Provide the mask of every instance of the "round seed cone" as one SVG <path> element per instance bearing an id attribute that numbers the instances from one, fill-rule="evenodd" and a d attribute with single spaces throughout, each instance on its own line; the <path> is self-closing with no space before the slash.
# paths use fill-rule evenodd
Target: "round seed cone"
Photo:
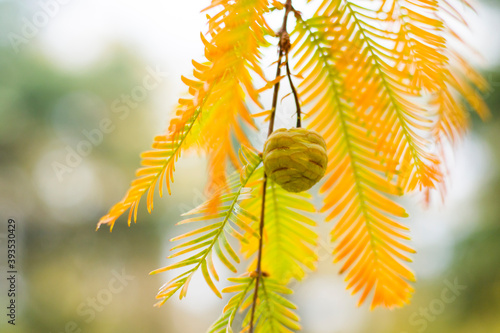
<path id="1" fill-rule="evenodd" d="M 294 128 L 290 129 L 280 129 L 273 132 L 265 143 L 263 155 L 264 167 L 267 176 L 286 190 L 290 192 L 301 192 L 309 189 L 315 184 L 324 176 L 326 169 L 328 160 L 326 146 L 325 142 L 321 135 L 314 131 L 302 128 Z"/>

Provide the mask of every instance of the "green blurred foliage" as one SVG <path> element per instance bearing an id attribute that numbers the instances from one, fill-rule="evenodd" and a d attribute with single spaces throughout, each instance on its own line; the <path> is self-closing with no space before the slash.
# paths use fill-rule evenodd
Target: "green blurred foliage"
<path id="1" fill-rule="evenodd" d="M 109 111 L 114 100 L 141 83 L 145 73 L 145 64 L 124 47 L 116 46 L 107 57 L 84 72 L 69 73 L 59 68 L 34 49 L 15 54 L 9 48 L 0 48 L 0 182 L 1 187 L 0 204 L 3 212 L 18 221 L 18 260 L 19 266 L 17 332 L 64 332 L 66 327 L 71 330 L 73 321 L 82 332 L 146 332 L 161 331 L 168 326 L 168 316 L 164 310 L 152 310 L 156 289 L 162 282 L 161 278 L 147 276 L 148 272 L 157 267 L 162 243 L 167 234 L 166 225 L 152 222 L 167 217 L 167 210 L 157 209 L 154 218 L 141 209 L 141 223 L 129 229 L 121 219 L 112 234 L 107 230 L 94 231 L 97 221 L 113 203 L 121 198 L 139 160 L 139 152 L 149 146 L 153 133 L 147 132 L 154 120 L 146 100 L 122 120 Z M 91 153 L 59 182 L 52 166 L 53 161 L 64 162 L 67 147 L 75 148 L 80 141 L 86 139 L 81 130 L 98 128 L 100 121 L 106 117 L 111 118 L 117 130 L 105 135 L 101 143 L 93 147 Z M 135 278 L 108 302 L 108 286 L 115 274 L 123 271 Z M 90 310 L 89 297 L 97 298 L 100 291 L 107 304 L 97 304 L 97 310 Z M 90 198 L 94 198 L 84 211 L 77 207 Z M 9 328 L 3 319 L 0 323 L 0 331 Z M 176 218 L 179 212 L 172 210 L 169 220 Z M 46 200 L 46 194 L 54 194 L 53 200 Z M 80 200 L 70 201 L 72 195 L 79 196 Z M 95 105 L 100 106 L 96 111 L 87 112 Z M 88 189 L 84 191 L 77 185 L 82 185 Z"/>

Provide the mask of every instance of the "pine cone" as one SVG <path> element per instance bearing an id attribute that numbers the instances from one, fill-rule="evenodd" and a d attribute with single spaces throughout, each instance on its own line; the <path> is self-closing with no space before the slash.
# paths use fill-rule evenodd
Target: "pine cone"
<path id="1" fill-rule="evenodd" d="M 291 129 L 280 129 L 273 132 L 265 143 L 263 155 L 264 166 L 266 175 L 289 192 L 301 192 L 309 189 L 315 184 L 324 176 L 326 169 L 328 160 L 326 146 L 325 142 L 321 135 L 314 131 L 302 128 L 293 128 Z"/>

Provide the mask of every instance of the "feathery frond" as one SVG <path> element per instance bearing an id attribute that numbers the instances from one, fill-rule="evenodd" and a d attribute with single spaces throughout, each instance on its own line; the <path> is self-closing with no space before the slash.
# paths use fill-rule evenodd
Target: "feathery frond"
<path id="1" fill-rule="evenodd" d="M 256 220 L 253 214 L 239 205 L 240 201 L 248 197 L 250 189 L 246 188 L 247 183 L 261 162 L 261 158 L 246 147 L 242 147 L 240 157 L 245 166 L 241 173 L 235 172 L 228 183 L 227 193 L 220 196 L 221 204 L 217 212 L 210 212 L 209 200 L 184 215 L 199 215 L 181 221 L 177 225 L 196 222 L 206 222 L 204 226 L 174 238 L 170 241 L 189 239 L 171 249 L 177 252 L 167 258 L 169 259 L 185 254 L 189 257 L 178 262 L 151 272 L 153 274 L 181 268 L 188 268 L 183 273 L 177 276 L 161 287 L 157 297 L 162 300 L 156 304 L 161 305 L 165 302 L 179 290 L 181 299 L 186 296 L 189 284 L 194 274 L 201 268 L 205 281 L 217 296 L 222 297 L 214 283 L 214 278 L 217 282 L 219 278 L 213 263 L 213 253 L 231 272 L 237 272 L 233 262 L 240 263 L 239 257 L 227 239 L 229 234 L 242 242 L 248 242 L 246 238 L 242 236 L 241 232 L 250 233 L 247 237 L 260 237 L 246 223 L 247 219 Z"/>
<path id="2" fill-rule="evenodd" d="M 305 215 L 316 211 L 315 207 L 310 203 L 311 196 L 306 193 L 294 193 L 288 192 L 268 179 L 267 191 L 266 196 L 264 242 L 262 268 L 270 277 L 286 285 L 293 278 L 300 281 L 306 276 L 306 270 L 314 270 L 318 258 L 314 248 L 317 244 L 317 235 L 312 229 L 317 223 Z M 260 214 L 261 205 L 262 181 L 260 181 L 260 186 L 255 186 L 252 197 L 242 202 L 241 206 L 250 211 Z M 258 251 L 258 239 L 252 239 L 245 237 L 249 239 L 248 244 L 242 244 L 242 252 L 249 258 Z M 260 223 L 256 220 L 253 224 L 253 229 L 257 231 Z"/>
<path id="3" fill-rule="evenodd" d="M 155 138 L 153 145 L 154 150 L 143 154 L 142 168 L 137 171 L 137 178 L 132 184 L 124 199 L 111 208 L 109 213 L 100 220 L 98 226 L 109 223 L 111 230 L 118 217 L 131 207 L 128 222 L 130 224 L 133 209 L 135 222 L 137 214 L 137 207 L 142 196 L 148 191 L 148 211 L 152 211 L 154 191 L 157 182 L 164 177 L 169 191 L 174 169 L 174 163 L 182 151 L 190 147 L 194 141 L 205 149 L 209 157 L 210 193 L 217 192 L 226 185 L 226 166 L 228 158 L 236 165 L 240 167 L 237 156 L 238 146 L 233 148 L 233 135 L 239 144 L 251 146 L 242 126 L 241 120 L 252 128 L 256 128 L 245 103 L 246 95 L 259 106 L 258 93 L 252 83 L 252 73 L 256 73 L 265 79 L 259 63 L 260 57 L 259 47 L 267 45 L 264 35 L 270 30 L 262 15 L 268 10 L 268 2 L 264 0 L 241 1 L 235 2 L 228 0 L 214 0 L 207 10 L 217 7 L 223 7 L 209 21 L 209 41 L 201 35 L 205 48 L 205 56 L 208 61 L 204 63 L 193 62 L 193 79 L 182 77 L 182 81 L 188 86 L 189 98 L 181 98 L 175 112 L 176 116 L 170 122 L 168 134 Z M 199 138 L 194 137 L 186 140 L 187 134 L 197 126 L 202 126 L 196 132 L 204 134 Z M 213 209 L 218 200 L 212 200 L 211 205 Z M 160 197 L 162 183 L 160 180 Z"/>
<path id="4" fill-rule="evenodd" d="M 425 65 L 431 67 L 436 61 L 442 69 L 442 76 L 437 79 L 443 80 L 437 84 L 434 90 L 430 89 L 431 97 L 430 105 L 437 114 L 438 119 L 433 130 L 433 137 L 439 145 L 445 140 L 454 143 L 464 134 L 469 125 L 469 114 L 468 106 L 484 119 L 489 116 L 489 111 L 481 96 L 481 92 L 488 90 L 488 85 L 482 76 L 474 69 L 469 64 L 460 53 L 452 44 L 456 42 L 462 49 L 471 49 L 451 28 L 452 21 L 467 25 L 466 21 L 455 7 L 459 5 L 454 1 L 444 1 L 440 2 L 418 2 L 420 8 L 427 10 L 427 14 L 417 9 L 419 16 L 410 12 L 416 25 L 420 24 L 420 29 L 425 29 L 430 25 L 425 23 L 425 16 L 432 15 L 433 19 L 443 22 L 442 27 L 442 32 L 446 38 L 446 49 L 438 49 L 444 56 L 441 64 L 437 58 L 432 57 Z M 420 30 L 418 30 L 414 38 L 418 38 Z M 431 48 L 427 48 L 428 52 L 432 52 Z"/>
<path id="5" fill-rule="evenodd" d="M 354 38 L 355 42 L 360 44 L 364 50 L 359 57 L 354 58 L 346 74 L 345 84 L 353 91 L 352 98 L 359 117 L 366 123 L 366 127 L 375 132 L 378 140 L 378 150 L 394 165 L 399 165 L 398 184 L 406 192 L 426 188 L 434 188 L 436 183 L 440 182 L 442 175 L 439 169 L 439 158 L 429 150 L 430 139 L 420 133 L 429 133 L 433 125 L 427 110 L 421 106 L 416 104 L 412 98 L 420 97 L 420 93 L 410 84 L 410 73 L 400 71 L 397 65 L 397 61 L 400 57 L 397 40 L 394 36 L 387 36 L 388 27 L 380 31 L 375 29 L 375 25 L 387 26 L 389 22 L 378 18 L 377 11 L 345 1 L 344 14 L 340 22 L 343 25 L 352 25 L 355 31 L 346 38 Z"/>
<path id="6" fill-rule="evenodd" d="M 137 210 L 142 197 L 147 191 L 147 207 L 150 214 L 153 209 L 153 200 L 155 189 L 158 183 L 160 197 L 163 193 L 163 183 L 164 181 L 170 194 L 170 183 L 173 182 L 173 173 L 175 169 L 175 163 L 185 148 L 188 140 L 188 136 L 191 132 L 195 123 L 202 111 L 204 102 L 202 100 L 199 106 L 188 109 L 177 109 L 178 113 L 176 117 L 171 120 L 168 134 L 155 137 L 151 150 L 141 154 L 142 161 L 141 162 L 142 167 L 136 171 L 136 178 L 132 183 L 124 198 L 110 209 L 109 213 L 101 218 L 98 224 L 97 228 L 104 224 L 108 224 L 112 230 L 115 222 L 123 213 L 129 210 L 128 221 L 129 227 L 133 214 L 135 223 L 137 219 Z"/>
<path id="7" fill-rule="evenodd" d="M 294 304 L 283 296 L 294 293 L 281 282 L 270 277 L 261 279 L 258 292 L 257 303 L 255 314 L 254 333 L 289 333 L 300 330 L 301 326 L 298 324 L 299 318 L 294 311 L 298 308 Z M 248 311 L 243 321 L 243 331 L 247 331 L 250 323 L 250 311 Z M 243 311 L 251 305 L 252 297 L 248 297 L 242 306 Z"/>
<path id="8" fill-rule="evenodd" d="M 256 128 L 245 101 L 247 96 L 257 105 L 261 107 L 258 90 L 253 85 L 252 73 L 256 74 L 265 80 L 260 63 L 260 47 L 269 45 L 263 36 L 270 31 L 263 16 L 268 10 L 268 1 L 264 0 L 233 1 L 228 0 L 213 0 L 211 5 L 204 10 L 219 9 L 208 21 L 209 30 L 208 35 L 211 40 L 202 39 L 205 45 L 205 55 L 211 66 L 197 77 L 202 81 L 214 85 L 209 101 L 210 114 L 204 124 L 205 131 L 202 144 L 208 155 L 210 180 L 208 186 L 211 193 L 224 186 L 227 160 L 231 160 L 235 166 L 239 166 L 235 152 L 239 147 L 233 147 L 233 137 L 240 144 L 251 146 L 241 124 L 242 121 L 252 128 Z"/>
<path id="9" fill-rule="evenodd" d="M 242 305 L 246 299 L 251 297 L 251 291 L 253 290 L 255 283 L 255 278 L 242 276 L 244 277 L 230 278 L 227 280 L 235 284 L 222 290 L 223 293 L 236 293 L 229 301 L 223 310 L 222 315 L 218 318 L 216 322 L 212 324 L 208 331 L 210 333 L 233 333 L 232 325 L 236 316 L 241 309 Z"/>
<path id="10" fill-rule="evenodd" d="M 258 297 L 258 304 L 256 310 L 256 320 L 254 332 L 267 333 L 286 333 L 296 331 L 302 329 L 298 323 L 299 317 L 293 312 L 298 308 L 282 295 L 292 294 L 292 291 L 271 278 L 263 278 L 259 286 Z M 236 293 L 229 301 L 220 317 L 209 329 L 209 333 L 214 333 L 233 332 L 232 324 L 238 312 L 243 312 L 249 308 L 252 302 L 254 294 L 255 277 L 240 277 L 238 278 L 230 278 L 229 281 L 234 283 L 235 285 L 223 289 L 223 293 Z M 247 332 L 250 318 L 250 311 L 247 311 L 243 322 L 243 328 L 242 332 Z"/>
<path id="11" fill-rule="evenodd" d="M 311 127 L 323 135 L 327 144 L 329 157 L 329 165 L 325 182 L 321 188 L 326 194 L 322 211 L 329 211 L 328 220 L 338 218 L 337 223 L 332 232 L 332 239 L 338 241 L 335 251 L 337 261 L 346 259 L 340 272 L 349 271 L 346 279 L 354 293 L 362 291 L 360 303 L 364 301 L 371 290 L 375 287 L 375 295 L 371 306 L 382 304 L 391 307 L 408 301 L 412 289 L 406 280 L 414 280 L 413 274 L 395 259 L 410 260 L 400 252 L 414 252 L 393 238 L 409 239 L 396 230 L 408 230 L 394 220 L 391 216 L 402 217 L 406 216 L 404 209 L 390 200 L 387 196 L 401 193 L 384 175 L 389 169 L 377 153 L 377 142 L 359 120 L 354 106 L 345 97 L 345 78 L 334 65 L 344 60 L 343 55 L 331 47 L 330 42 L 336 39 L 335 24 L 321 19 L 302 20 L 299 16 L 295 32 L 294 46 L 299 57 L 296 67 L 304 78 L 299 88 L 304 103 L 311 111 Z"/>

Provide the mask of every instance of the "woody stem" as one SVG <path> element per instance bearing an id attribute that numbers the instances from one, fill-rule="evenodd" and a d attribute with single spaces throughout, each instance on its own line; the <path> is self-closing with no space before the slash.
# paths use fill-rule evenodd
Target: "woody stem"
<path id="1" fill-rule="evenodd" d="M 265 220 L 265 204 L 267 184 L 267 177 L 264 172 L 263 182 L 261 211 L 259 229 L 259 241 L 256 274 L 255 280 L 256 279 L 251 311 L 249 333 L 254 333 L 255 312 L 258 300 L 258 294 L 260 281 L 262 277 L 262 264 L 263 242 L 263 236 Z M 278 60 L 277 65 L 276 78 L 280 78 L 281 72 L 282 57 L 284 53 L 287 57 L 288 51 L 283 49 L 285 36 L 288 36 L 286 32 L 286 28 L 288 16 L 292 8 L 291 0 L 287 0 L 285 7 L 285 12 L 282 26 L 278 34 L 279 34 Z M 271 113 L 268 132 L 268 138 L 274 130 L 274 124 L 280 84 L 279 80 L 275 83 L 274 88 Z"/>

